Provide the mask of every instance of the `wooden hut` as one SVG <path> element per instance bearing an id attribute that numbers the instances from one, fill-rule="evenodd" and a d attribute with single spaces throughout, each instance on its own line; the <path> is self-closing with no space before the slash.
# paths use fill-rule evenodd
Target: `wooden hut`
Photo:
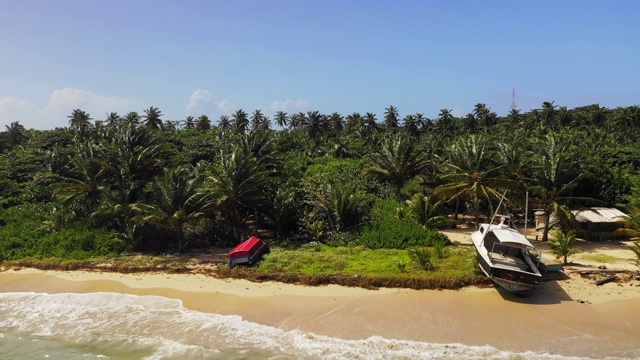
<path id="1" fill-rule="evenodd" d="M 575 222 L 576 228 L 579 237 L 591 241 L 607 241 L 612 240 L 616 241 L 625 240 L 629 240 L 629 235 L 618 233 L 615 231 L 624 226 L 622 219 L 629 217 L 620 210 L 613 208 L 594 207 L 586 209 L 572 211 L 575 217 Z"/>

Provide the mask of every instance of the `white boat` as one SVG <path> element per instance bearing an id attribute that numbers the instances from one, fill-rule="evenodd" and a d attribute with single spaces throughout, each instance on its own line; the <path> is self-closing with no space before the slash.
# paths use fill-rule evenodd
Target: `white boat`
<path id="1" fill-rule="evenodd" d="M 483 272 L 498 285 L 509 291 L 519 291 L 531 289 L 537 286 L 542 279 L 541 273 L 529 254 L 534 247 L 525 237 L 515 229 L 508 216 L 500 215 L 494 215 L 494 219 L 498 217 L 501 221 L 497 224 L 487 223 L 481 224 L 479 229 L 471 234 L 472 240 L 476 249 L 479 265 Z"/>

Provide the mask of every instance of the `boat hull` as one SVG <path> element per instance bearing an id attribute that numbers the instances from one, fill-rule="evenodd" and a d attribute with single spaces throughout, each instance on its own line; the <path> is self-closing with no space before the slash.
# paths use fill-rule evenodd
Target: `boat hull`
<path id="1" fill-rule="evenodd" d="M 256 237 L 251 237 L 251 238 L 240 244 L 230 252 L 228 266 L 232 267 L 239 264 L 252 264 L 260 258 L 268 249 L 266 242 Z"/>
<path id="2" fill-rule="evenodd" d="M 479 267 L 495 284 L 508 291 L 515 292 L 529 290 L 535 288 L 542 279 L 541 274 L 502 268 L 494 265 L 488 258 L 488 254 L 479 248 L 480 244 L 474 241 Z"/>

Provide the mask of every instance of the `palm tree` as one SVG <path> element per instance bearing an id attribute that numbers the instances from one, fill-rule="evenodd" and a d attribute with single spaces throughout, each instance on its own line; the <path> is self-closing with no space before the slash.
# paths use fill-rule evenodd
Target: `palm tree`
<path id="1" fill-rule="evenodd" d="M 10 126 L 5 125 L 9 136 L 9 143 L 13 146 L 18 145 L 23 142 L 28 138 L 25 134 L 26 130 L 25 127 L 16 121 L 17 122 L 11 122 Z"/>
<path id="2" fill-rule="evenodd" d="M 474 107 L 473 115 L 478 123 L 483 125 L 486 127 L 488 127 L 487 119 L 489 115 L 490 112 L 485 103 L 477 103 Z"/>
<path id="3" fill-rule="evenodd" d="M 590 111 L 591 123 L 595 125 L 600 126 L 604 124 L 606 119 L 606 117 L 609 111 L 606 107 L 602 107 L 597 103 L 590 106 Z"/>
<path id="4" fill-rule="evenodd" d="M 521 114 L 519 109 L 516 109 L 512 108 L 507 116 L 507 120 L 508 119 L 510 124 L 513 125 L 519 124 L 521 121 Z"/>
<path id="5" fill-rule="evenodd" d="M 354 194 L 353 190 L 346 187 L 329 185 L 325 191 L 316 191 L 313 199 L 306 201 L 323 220 L 321 222 L 327 225 L 329 229 L 338 232 L 358 225 L 366 211 L 362 210 L 369 208 L 369 200 L 359 193 Z"/>
<path id="6" fill-rule="evenodd" d="M 297 113 L 293 114 L 289 117 L 289 127 L 291 130 L 295 130 L 301 128 L 305 120 L 305 115 L 302 111 Z"/>
<path id="7" fill-rule="evenodd" d="M 405 134 L 399 134 L 388 138 L 382 142 L 380 149 L 373 154 L 372 160 L 373 164 L 364 171 L 365 175 L 393 185 L 398 193 L 407 181 L 424 172 L 431 162 L 426 157 L 423 151 L 416 147 L 416 142 L 411 139 Z"/>
<path id="8" fill-rule="evenodd" d="M 128 242 L 128 245 L 135 248 L 136 244 L 136 224 L 132 219 L 132 211 L 130 205 L 139 201 L 144 187 L 153 177 L 161 173 L 165 162 L 165 156 L 168 150 L 168 146 L 152 136 L 147 127 L 140 127 L 127 123 L 122 127 L 116 130 L 113 135 L 100 144 L 99 156 L 96 160 L 101 167 L 100 174 L 104 178 L 105 186 L 100 195 L 100 206 L 91 216 L 112 223 L 114 227 L 121 231 L 121 237 Z"/>
<path id="9" fill-rule="evenodd" d="M 408 114 L 403 120 L 404 126 L 404 130 L 412 136 L 414 136 L 418 135 L 419 129 L 418 124 L 414 115 L 410 114 Z"/>
<path id="10" fill-rule="evenodd" d="M 395 131 L 399 126 L 399 113 L 397 108 L 392 105 L 389 106 L 389 107 L 385 109 L 385 115 L 384 122 L 385 126 L 387 129 Z"/>
<path id="11" fill-rule="evenodd" d="M 279 238 L 289 230 L 295 228 L 299 218 L 298 208 L 300 208 L 301 203 L 296 199 L 297 197 L 295 191 L 290 189 L 282 188 L 273 193 L 267 194 L 270 198 L 268 200 L 268 204 L 262 212 L 262 215 L 265 217 L 267 226 L 272 229 L 276 237 Z"/>
<path id="12" fill-rule="evenodd" d="M 194 116 L 187 116 L 183 122 L 183 128 L 189 130 L 191 129 L 195 129 L 196 125 L 195 124 L 195 120 Z"/>
<path id="13" fill-rule="evenodd" d="M 493 139 L 484 135 L 472 135 L 466 138 L 459 138 L 449 149 L 449 159 L 442 167 L 445 173 L 440 177 L 444 184 L 437 187 L 434 194 L 443 196 L 449 201 L 461 199 L 467 199 L 470 203 L 474 213 L 476 227 L 479 223 L 483 203 L 487 204 L 490 212 L 493 212 L 492 199 L 498 200 L 502 197 L 501 190 L 517 187 L 517 182 L 504 177 L 504 172 L 506 165 L 498 163 L 495 158 L 495 149 Z"/>
<path id="14" fill-rule="evenodd" d="M 72 162 L 72 172 L 70 176 L 65 176 L 63 181 L 54 192 L 54 195 L 62 195 L 63 204 L 68 207 L 74 205 L 83 210 L 92 213 L 96 208 L 99 203 L 104 187 L 102 179 L 102 174 L 103 170 L 99 162 L 99 157 L 94 146 L 87 144 L 78 144 Z"/>
<path id="15" fill-rule="evenodd" d="M 126 124 L 136 126 L 140 124 L 141 119 L 140 115 L 136 112 L 128 112 L 123 119 Z"/>
<path id="16" fill-rule="evenodd" d="M 346 117 L 346 122 L 347 122 L 345 127 L 348 132 L 352 133 L 356 133 L 365 127 L 365 119 L 358 112 L 354 112 Z"/>
<path id="17" fill-rule="evenodd" d="M 202 131 L 206 131 L 211 129 L 211 122 L 208 117 L 209 116 L 202 114 L 204 115 L 199 116 L 195 122 L 195 126 L 197 130 Z"/>
<path id="18" fill-rule="evenodd" d="M 187 246 L 187 234 L 193 230 L 191 226 L 195 224 L 211 210 L 211 202 L 202 186 L 204 178 L 189 166 L 182 166 L 172 169 L 167 169 L 162 177 L 153 182 L 153 191 L 157 199 L 157 204 L 134 203 L 129 206 L 137 214 L 133 220 L 140 223 L 151 223 L 171 230 L 177 238 L 178 252 L 182 252 Z"/>
<path id="19" fill-rule="evenodd" d="M 232 126 L 229 117 L 226 115 L 221 115 L 219 119 L 218 127 L 222 130 L 227 131 L 225 130 L 230 130 Z"/>
<path id="20" fill-rule="evenodd" d="M 444 108 L 440 110 L 436 126 L 442 136 L 452 136 L 455 132 L 455 123 L 453 115 L 449 109 Z"/>
<path id="21" fill-rule="evenodd" d="M 275 119 L 276 125 L 282 128 L 284 128 L 287 126 L 289 119 L 287 113 L 283 111 L 277 111 L 275 115 Z"/>
<path id="22" fill-rule="evenodd" d="M 261 111 L 262 110 L 255 110 L 252 115 L 250 120 L 251 124 L 251 128 L 253 131 L 260 130 L 265 130 L 269 129 L 270 125 L 270 121 L 267 116 L 264 115 Z"/>
<path id="23" fill-rule="evenodd" d="M 557 123 L 563 126 L 567 126 L 571 124 L 573 121 L 573 116 L 566 106 L 561 106 L 558 110 L 556 114 L 557 118 Z"/>
<path id="24" fill-rule="evenodd" d="M 432 198 L 419 193 L 415 195 L 410 199 L 405 202 L 409 208 L 409 214 L 414 217 L 417 223 L 427 228 L 433 229 L 454 224 L 456 224 L 455 220 L 451 219 L 447 216 L 442 214 L 442 209 L 445 203 L 441 200 L 432 203 Z"/>
<path id="25" fill-rule="evenodd" d="M 550 243 L 552 253 L 563 258 L 563 264 L 566 265 L 568 264 L 568 257 L 580 251 L 580 249 L 573 247 L 576 239 L 576 235 L 575 231 L 571 230 L 566 232 L 556 229 L 552 231 L 552 235 L 555 241 Z"/>
<path id="26" fill-rule="evenodd" d="M 91 127 L 91 121 L 92 119 L 88 113 L 79 109 L 74 109 L 71 115 L 66 118 L 70 118 L 69 125 L 72 130 L 83 139 L 87 135 Z"/>
<path id="27" fill-rule="evenodd" d="M 552 224 L 548 221 L 553 213 L 559 209 L 561 204 L 571 201 L 593 201 L 593 199 L 572 196 L 571 191 L 582 178 L 589 176 L 588 172 L 580 172 L 578 159 L 572 151 L 575 150 L 571 140 L 566 134 L 551 133 L 545 137 L 538 151 L 538 157 L 534 158 L 533 175 L 532 198 L 533 206 L 542 209 L 546 220 L 542 240 L 547 242 L 549 233 Z"/>
<path id="28" fill-rule="evenodd" d="M 329 125 L 328 123 L 329 128 L 333 131 L 334 134 L 339 134 L 343 130 L 345 126 L 343 116 L 339 113 L 335 112 L 330 115 L 330 116 L 328 120 Z"/>
<path id="29" fill-rule="evenodd" d="M 544 123 L 544 125 L 553 128 L 555 128 L 555 117 L 557 105 L 554 105 L 554 101 L 550 102 L 546 101 L 542 103 L 542 116 Z"/>
<path id="30" fill-rule="evenodd" d="M 312 141 L 317 145 L 320 141 L 320 137 L 324 134 L 328 127 L 328 123 L 325 115 L 322 114 L 318 111 L 309 111 L 305 117 L 302 126 L 304 130 Z"/>
<path id="31" fill-rule="evenodd" d="M 119 125 L 122 118 L 119 116 L 117 112 L 110 112 L 112 113 L 108 113 L 106 118 L 105 121 L 106 122 L 108 127 L 116 127 Z"/>
<path id="32" fill-rule="evenodd" d="M 232 127 L 236 132 L 240 133 L 244 133 L 248 131 L 249 125 L 249 119 L 247 113 L 245 112 L 241 109 L 239 109 L 234 112 L 231 117 L 233 122 Z"/>
<path id="33" fill-rule="evenodd" d="M 244 224 L 250 215 L 256 210 L 266 203 L 264 186 L 269 178 L 270 172 L 264 169 L 256 163 L 252 157 L 237 148 L 230 153 L 221 152 L 219 166 L 215 167 L 209 179 L 212 184 L 210 191 L 212 198 L 222 215 L 231 224 L 234 240 L 240 240 L 239 227 Z"/>
<path id="34" fill-rule="evenodd" d="M 144 125 L 154 130 L 160 129 L 164 126 L 161 119 L 162 113 L 158 108 L 152 106 L 148 109 L 144 110 L 145 114 L 141 117 L 144 121 Z"/>
<path id="35" fill-rule="evenodd" d="M 365 127 L 370 134 L 376 130 L 377 130 L 378 126 L 376 116 L 377 115 L 370 112 L 367 112 L 364 117 L 364 123 Z"/>

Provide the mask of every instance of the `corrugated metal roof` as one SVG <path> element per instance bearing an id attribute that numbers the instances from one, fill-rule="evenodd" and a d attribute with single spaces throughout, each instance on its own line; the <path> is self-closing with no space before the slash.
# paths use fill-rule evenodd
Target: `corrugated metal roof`
<path id="1" fill-rule="evenodd" d="M 572 211 L 575 217 L 576 221 L 582 222 L 603 223 L 620 222 L 622 217 L 628 218 L 628 215 L 619 210 L 615 208 L 608 208 L 594 207 L 589 209 L 583 210 L 576 210 Z"/>

